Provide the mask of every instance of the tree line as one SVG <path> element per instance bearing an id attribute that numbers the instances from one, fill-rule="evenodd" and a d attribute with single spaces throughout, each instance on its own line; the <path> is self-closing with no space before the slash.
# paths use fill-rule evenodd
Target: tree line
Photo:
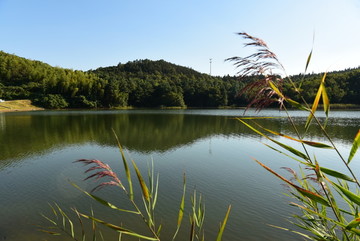
<path id="1" fill-rule="evenodd" d="M 46 108 L 104 108 L 132 106 L 137 107 L 208 107 L 231 106 L 247 106 L 247 97 L 239 94 L 244 86 L 254 80 L 262 76 L 253 76 L 240 79 L 234 76 L 212 76 L 200 73 L 190 68 L 177 65 L 161 60 L 156 61 L 146 60 L 138 60 L 109 67 L 99 68 L 95 70 L 83 71 L 54 67 L 42 62 L 27 59 L 0 51 L 0 99 L 10 100 L 21 99 L 31 99 L 33 103 Z M 360 104 L 360 68 L 329 73 L 327 78 L 328 92 L 333 101 L 337 103 L 347 103 Z M 317 89 L 313 87 L 318 85 L 321 78 L 321 74 L 309 74 L 302 80 L 305 97 L 311 99 L 316 93 L 307 90 Z M 304 77 L 300 76 L 292 76 L 293 80 L 300 81 Z M 291 88 L 285 84 L 284 88 Z"/>

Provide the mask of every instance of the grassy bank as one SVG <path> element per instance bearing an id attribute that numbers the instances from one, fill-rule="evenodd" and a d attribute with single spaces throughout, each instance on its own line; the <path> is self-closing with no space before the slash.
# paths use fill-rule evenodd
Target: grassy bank
<path id="1" fill-rule="evenodd" d="M 43 108 L 40 108 L 33 105 L 32 104 L 30 100 L 12 100 L 14 101 L 10 101 L 0 102 L 0 112 L 5 112 L 22 111 L 26 111 L 39 110 L 43 110 Z"/>

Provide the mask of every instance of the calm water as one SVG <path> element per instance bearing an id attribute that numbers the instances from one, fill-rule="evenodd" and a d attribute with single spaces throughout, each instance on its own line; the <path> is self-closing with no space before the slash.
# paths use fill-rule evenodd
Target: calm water
<path id="1" fill-rule="evenodd" d="M 182 176 L 185 171 L 187 177 L 188 194 L 195 189 L 204 196 L 206 208 L 205 236 L 210 240 L 214 240 L 214 236 L 229 204 L 233 206 L 223 240 L 302 240 L 290 233 L 272 228 L 268 224 L 292 228 L 288 222 L 291 212 L 297 211 L 288 205 L 290 200 L 281 193 L 286 191 L 279 181 L 255 163 L 251 158 L 256 158 L 287 177 L 289 175 L 280 168 L 284 166 L 296 168 L 296 164 L 264 146 L 260 142 L 269 143 L 256 135 L 232 118 L 244 114 L 240 110 L 131 110 L 127 111 L 49 111 L 25 113 L 0 113 L 0 240 L 68 240 L 64 237 L 49 236 L 37 231 L 39 225 L 48 226 L 40 214 L 50 215 L 48 204 L 56 202 L 66 210 L 71 207 L 77 207 L 80 211 L 88 213 L 93 206 L 96 216 L 106 220 L 124 224 L 134 229 L 141 230 L 143 226 L 138 226 L 138 219 L 125 215 L 116 214 L 98 205 L 70 185 L 69 181 L 77 183 L 86 190 L 90 190 L 97 184 L 91 181 L 81 181 L 86 177 L 83 172 L 86 168 L 72 162 L 80 158 L 99 159 L 108 163 L 123 177 L 121 161 L 111 129 L 115 130 L 126 150 L 127 156 L 135 160 L 144 174 L 150 162 L 154 160 L 155 172 L 160 174 L 159 200 L 157 213 L 164 226 L 162 236 L 164 240 L 169 240 L 176 227 L 177 210 L 182 192 Z M 333 111 L 327 128 L 343 154 L 347 156 L 353 139 L 360 126 L 360 111 Z M 327 167 L 340 169 L 334 151 L 316 151 L 317 159 Z M 286 118 L 262 120 L 262 124 L 286 134 L 291 134 Z M 99 196 L 107 197 L 119 206 L 127 206 L 126 200 L 109 186 L 97 192 Z M 311 130 L 306 139 L 316 141 L 325 141 L 317 130 Z M 277 110 L 267 110 L 260 113 L 261 116 L 285 116 Z M 294 111 L 292 114 L 301 125 L 307 118 L 300 112 Z M 357 174 L 360 167 L 360 155 L 356 155 L 352 163 L 354 169 Z M 184 225 L 179 240 L 185 240 L 188 236 L 188 225 Z M 111 233 L 104 232 L 106 240 L 117 240 Z M 250 111 L 245 115 L 257 115 Z M 186 224 L 189 218 L 184 218 Z"/>

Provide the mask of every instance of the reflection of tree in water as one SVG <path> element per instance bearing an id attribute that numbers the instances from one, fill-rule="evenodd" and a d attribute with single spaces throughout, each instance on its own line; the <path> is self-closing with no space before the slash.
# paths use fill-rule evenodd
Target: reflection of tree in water
<path id="1" fill-rule="evenodd" d="M 6 123 L 5 122 L 5 115 L 1 113 L 0 114 L 0 130 L 4 131 Z"/>
<path id="2" fill-rule="evenodd" d="M 0 115 L 0 123 L 6 127 L 0 129 L 0 160 L 5 160 L 11 158 L 16 158 L 62 146 L 87 143 L 91 142 L 107 146 L 116 146 L 111 128 L 115 130 L 125 148 L 143 152 L 157 151 L 162 152 L 180 146 L 186 145 L 200 139 L 216 135 L 250 136 L 258 138 L 253 132 L 230 117 L 180 114 L 167 114 L 160 111 L 156 113 L 142 113 L 132 112 L 128 113 L 114 112 L 58 112 L 47 114 L 32 114 Z M 357 130 L 360 119 L 330 119 L 327 128 L 331 136 L 343 142 L 351 143 Z M 291 128 L 287 123 L 287 119 L 269 119 L 257 121 L 268 128 L 287 134 L 292 134 Z M 311 130 L 306 138 L 316 140 L 321 136 L 320 130 Z M 300 119 L 298 123 L 302 125 L 305 120 Z"/>

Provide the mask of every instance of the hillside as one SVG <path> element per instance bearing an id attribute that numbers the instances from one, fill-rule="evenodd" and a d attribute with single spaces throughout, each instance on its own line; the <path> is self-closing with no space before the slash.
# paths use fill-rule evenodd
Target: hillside
<path id="1" fill-rule="evenodd" d="M 0 99 L 9 100 L 30 99 L 35 105 L 47 108 L 106 108 L 131 106 L 136 107 L 208 107 L 231 106 L 243 106 L 247 104 L 246 96 L 239 96 L 240 90 L 251 81 L 256 80 L 261 76 L 255 76 L 240 80 L 233 76 L 215 77 L 200 73 L 190 68 L 177 65 L 162 60 L 154 61 L 145 59 L 87 71 L 81 71 L 51 66 L 42 62 L 23 58 L 0 51 Z M 360 68 L 328 73 L 326 81 L 328 94 L 332 102 L 346 104 L 360 104 Z M 321 79 L 322 74 L 309 74 L 304 77 L 299 75 L 290 77 L 296 82 L 302 82 L 302 88 L 306 100 L 311 102 Z M 291 86 L 285 82 L 284 89 L 291 98 L 296 99 L 295 94 L 291 92 Z"/>

